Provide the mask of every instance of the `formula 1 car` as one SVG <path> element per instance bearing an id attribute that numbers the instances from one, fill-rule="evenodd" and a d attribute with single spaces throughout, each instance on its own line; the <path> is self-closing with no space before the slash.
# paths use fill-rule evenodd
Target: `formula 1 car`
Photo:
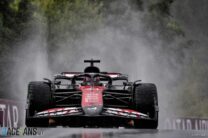
<path id="1" fill-rule="evenodd" d="M 92 64 L 85 68 L 84 72 L 63 72 L 55 76 L 53 80 L 45 79 L 42 81 L 34 81 L 29 83 L 28 90 L 25 123 L 27 127 L 40 127 L 55 126 L 86 127 L 119 127 L 142 128 L 156 129 L 158 125 L 158 111 L 159 113 L 157 91 L 155 84 L 149 83 L 142 83 L 140 79 L 134 82 L 129 82 L 127 75 L 119 73 L 105 72 L 101 72 L 99 68 L 93 65 L 98 62 L 99 64 L 100 60 L 85 60 L 84 62 Z"/>

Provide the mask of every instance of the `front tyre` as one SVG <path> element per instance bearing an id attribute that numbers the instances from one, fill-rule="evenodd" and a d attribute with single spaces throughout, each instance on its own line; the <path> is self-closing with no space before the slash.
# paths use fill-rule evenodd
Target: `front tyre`
<path id="1" fill-rule="evenodd" d="M 139 112 L 146 114 L 148 114 L 151 119 L 152 120 L 135 120 L 135 122 L 134 126 L 137 128 L 141 128 L 156 129 L 158 126 L 158 102 L 157 89 L 155 84 L 149 83 L 141 83 L 136 85 L 135 84 L 134 91 L 134 101 L 135 109 Z"/>
<path id="2" fill-rule="evenodd" d="M 45 110 L 51 107 L 52 105 L 52 94 L 51 90 L 50 85 L 45 82 L 39 81 L 33 81 L 35 82 L 30 82 L 28 86 L 27 104 L 26 115 L 25 123 L 27 127 L 43 127 L 48 125 L 48 119 L 38 119 L 32 117 L 36 114 L 34 113 Z"/>

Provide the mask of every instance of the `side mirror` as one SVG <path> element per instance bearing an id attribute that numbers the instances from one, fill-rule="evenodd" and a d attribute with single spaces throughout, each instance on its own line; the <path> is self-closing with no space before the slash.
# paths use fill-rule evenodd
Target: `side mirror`
<path id="1" fill-rule="evenodd" d="M 44 81 L 46 81 L 46 83 L 51 84 L 53 82 L 51 80 L 47 78 L 43 78 Z"/>
<path id="2" fill-rule="evenodd" d="M 141 80 L 137 80 L 132 84 L 135 85 L 136 85 L 141 82 Z"/>

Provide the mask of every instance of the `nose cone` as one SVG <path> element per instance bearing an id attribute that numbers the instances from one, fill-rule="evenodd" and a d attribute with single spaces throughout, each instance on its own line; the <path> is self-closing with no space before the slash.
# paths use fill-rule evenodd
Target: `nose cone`
<path id="1" fill-rule="evenodd" d="M 94 116 L 99 115 L 102 111 L 102 106 L 86 106 L 88 107 L 83 107 L 83 112 L 84 110 L 85 115 L 90 116 Z"/>
<path id="2" fill-rule="evenodd" d="M 85 114 L 86 115 L 91 116 L 95 116 L 100 114 L 102 110 L 103 106 L 103 93 L 104 87 L 102 86 L 83 86 L 80 88 L 82 91 L 82 108 Z"/>

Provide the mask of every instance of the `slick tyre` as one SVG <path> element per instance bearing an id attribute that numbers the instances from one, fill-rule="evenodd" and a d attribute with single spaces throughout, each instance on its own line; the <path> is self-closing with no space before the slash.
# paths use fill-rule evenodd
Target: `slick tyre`
<path id="1" fill-rule="evenodd" d="M 28 86 L 27 103 L 26 116 L 25 123 L 27 127 L 44 127 L 48 125 L 48 119 L 39 119 L 32 117 L 36 114 L 34 113 L 45 110 L 51 107 L 52 105 L 52 94 L 51 90 L 50 85 L 44 82 L 40 81 L 36 81 L 34 82 L 30 82 Z"/>
<path id="2" fill-rule="evenodd" d="M 146 114 L 148 114 L 151 119 L 149 120 L 135 120 L 135 122 L 134 126 L 137 128 L 141 128 L 156 129 L 158 125 L 158 102 L 157 89 L 155 85 L 156 84 L 146 83 L 142 83 L 137 85 L 134 87 L 134 101 L 135 109 L 139 112 Z"/>

